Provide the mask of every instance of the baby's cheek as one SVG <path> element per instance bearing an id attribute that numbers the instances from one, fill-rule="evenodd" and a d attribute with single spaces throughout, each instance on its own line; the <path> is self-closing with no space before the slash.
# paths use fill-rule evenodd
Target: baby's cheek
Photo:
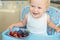
<path id="1" fill-rule="evenodd" d="M 46 12 L 46 9 L 41 9 L 40 12 L 42 13 Z"/>

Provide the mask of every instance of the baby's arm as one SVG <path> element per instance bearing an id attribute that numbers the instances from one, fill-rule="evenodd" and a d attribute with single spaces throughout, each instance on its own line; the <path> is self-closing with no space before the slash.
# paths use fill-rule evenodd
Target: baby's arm
<path id="1" fill-rule="evenodd" d="M 47 16 L 48 21 L 48 25 L 52 28 L 56 30 L 56 32 L 59 32 L 60 30 L 56 25 L 51 22 L 49 15 L 47 15 L 48 17 Z"/>
<path id="2" fill-rule="evenodd" d="M 25 15 L 24 18 L 24 20 L 13 24 L 9 26 L 9 28 L 11 31 L 14 26 L 23 27 L 26 25 L 27 21 L 27 15 Z"/>

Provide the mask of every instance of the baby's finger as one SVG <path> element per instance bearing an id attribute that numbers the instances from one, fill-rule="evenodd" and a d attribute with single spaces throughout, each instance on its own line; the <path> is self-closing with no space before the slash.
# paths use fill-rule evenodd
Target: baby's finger
<path id="1" fill-rule="evenodd" d="M 57 33 L 60 33 L 60 30 L 57 30 Z"/>
<path id="2" fill-rule="evenodd" d="M 60 30 L 57 32 L 60 33 Z"/>
<path id="3" fill-rule="evenodd" d="M 8 27 L 9 30 L 12 31 L 12 27 Z"/>

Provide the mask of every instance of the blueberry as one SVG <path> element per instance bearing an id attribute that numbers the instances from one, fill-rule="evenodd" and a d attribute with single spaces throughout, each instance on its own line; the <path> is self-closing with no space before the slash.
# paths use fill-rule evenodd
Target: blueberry
<path id="1" fill-rule="evenodd" d="M 21 34 L 23 33 L 22 30 L 19 30 L 18 33 Z"/>

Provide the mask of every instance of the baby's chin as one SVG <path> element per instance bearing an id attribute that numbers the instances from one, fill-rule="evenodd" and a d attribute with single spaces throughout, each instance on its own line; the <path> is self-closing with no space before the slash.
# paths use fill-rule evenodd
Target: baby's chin
<path id="1" fill-rule="evenodd" d="M 33 17 L 36 18 L 40 18 L 40 15 L 36 15 L 32 14 Z"/>

